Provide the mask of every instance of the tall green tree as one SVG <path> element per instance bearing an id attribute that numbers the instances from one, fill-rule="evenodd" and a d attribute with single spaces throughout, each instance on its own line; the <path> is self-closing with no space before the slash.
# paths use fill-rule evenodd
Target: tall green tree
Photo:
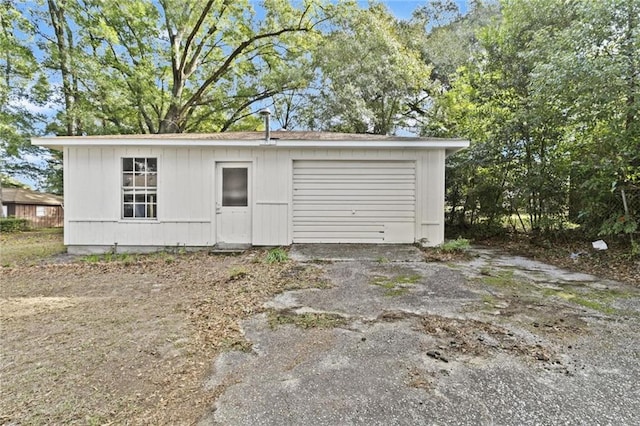
<path id="1" fill-rule="evenodd" d="M 37 111 L 47 102 L 48 84 L 30 47 L 35 35 L 35 29 L 10 0 L 1 0 L 0 5 L 0 165 L 0 173 L 12 176 L 24 176 L 35 179 L 39 176 L 40 168 L 23 159 L 28 156 L 38 155 L 41 151 L 29 144 L 29 136 L 37 132 L 37 126 L 43 118 Z"/>
<path id="2" fill-rule="evenodd" d="M 457 202 L 462 202 L 462 212 L 486 218 L 489 223 L 500 220 L 505 215 L 518 217 L 520 224 L 534 230 L 555 227 L 563 220 L 566 206 L 568 169 L 562 137 L 564 118 L 553 104 L 532 95 L 533 70 L 548 57 L 547 44 L 554 34 L 570 25 L 574 18 L 571 5 L 551 0 L 533 0 L 529 1 L 505 1 L 502 5 L 502 16 L 499 22 L 484 28 L 479 34 L 480 50 L 469 64 L 461 70 L 451 89 L 439 104 L 446 109 L 450 130 L 471 138 L 474 144 L 471 150 L 456 160 L 466 167 L 463 175 L 451 177 L 460 179 L 451 186 Z M 524 213 L 528 221 L 521 220 Z"/>
<path id="3" fill-rule="evenodd" d="M 564 136 L 572 163 L 571 174 L 571 216 L 588 227 L 605 233 L 630 232 L 637 230 L 640 217 L 626 217 L 621 197 L 623 189 L 640 204 L 640 2 L 636 0 L 604 0 L 597 2 L 580 1 L 573 5 L 576 18 L 568 28 L 556 33 L 548 47 L 547 60 L 538 64 L 532 74 L 532 94 L 539 102 L 544 103 L 566 117 Z"/>
<path id="4" fill-rule="evenodd" d="M 451 219 L 501 221 L 503 217 L 518 217 L 522 228 L 557 229 L 567 217 L 582 222 L 589 233 L 637 233 L 638 222 L 631 211 L 624 212 L 621 188 L 634 201 L 639 200 L 640 142 L 638 119 L 639 102 L 640 38 L 639 24 L 640 4 L 637 0 L 620 0 L 559 2 L 551 0 L 502 0 L 500 19 L 479 31 L 479 49 L 452 79 L 452 88 L 437 100 L 437 109 L 443 112 L 427 131 L 444 135 L 461 134 L 473 140 L 471 149 L 450 161 L 448 197 L 453 206 Z"/>
<path id="5" fill-rule="evenodd" d="M 300 121 L 309 128 L 317 130 L 363 133 L 392 134 L 399 128 L 414 125 L 418 115 L 415 110 L 429 101 L 428 89 L 432 83 L 430 79 L 431 67 L 422 60 L 420 53 L 405 42 L 400 24 L 381 4 L 373 4 L 367 9 L 359 9 L 339 20 L 334 21 L 334 27 L 313 52 L 317 76 L 313 88 L 308 92 Z"/>
<path id="6" fill-rule="evenodd" d="M 60 73 L 64 103 L 58 133 L 70 134 L 89 133 L 160 133 L 224 131 L 247 119 L 253 105 L 292 87 L 295 83 L 283 78 L 282 71 L 296 56 L 291 52 L 305 50 L 317 37 L 317 25 L 341 8 L 318 0 L 306 0 L 297 4 L 281 0 L 267 0 L 261 3 L 263 17 L 258 17 L 251 1 L 209 0 L 205 1 L 149 0 L 130 0 L 115 7 L 100 0 L 47 0 L 48 20 L 55 36 L 46 41 L 49 66 Z M 249 119 L 245 125 L 255 126 L 258 121 Z"/>

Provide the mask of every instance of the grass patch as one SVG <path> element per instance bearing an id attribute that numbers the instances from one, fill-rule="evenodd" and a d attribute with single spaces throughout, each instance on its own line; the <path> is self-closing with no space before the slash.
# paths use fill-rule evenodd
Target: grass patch
<path id="1" fill-rule="evenodd" d="M 93 254 L 87 255 L 81 258 L 81 261 L 88 263 L 98 263 L 105 262 L 103 263 L 119 262 L 128 265 L 132 264 L 137 261 L 138 257 L 139 256 L 128 253 L 115 253 L 110 252 L 102 254 Z"/>
<path id="2" fill-rule="evenodd" d="M 268 251 L 266 257 L 265 261 L 269 264 L 278 263 L 283 263 L 289 260 L 288 255 L 286 251 L 282 248 L 278 247 L 279 248 L 274 248 Z"/>
<path id="3" fill-rule="evenodd" d="M 316 328 L 333 328 L 346 325 L 347 323 L 347 319 L 337 314 L 321 313 L 309 313 L 297 314 L 289 312 L 278 312 L 272 310 L 268 312 L 268 324 L 273 329 L 281 325 L 291 324 L 303 329 Z"/>
<path id="4" fill-rule="evenodd" d="M 393 288 L 385 290 L 384 295 L 390 297 L 395 297 L 404 295 L 408 293 L 409 292 L 409 288 L 405 287 L 395 287 L 397 288 Z"/>
<path id="5" fill-rule="evenodd" d="M 558 290 L 552 289 L 545 289 L 542 294 L 547 297 L 557 297 L 572 303 L 609 315 L 620 312 L 612 304 L 617 300 L 630 298 L 634 296 L 632 293 L 613 289 L 597 290 L 590 290 L 585 292 L 569 289 Z"/>
<path id="6" fill-rule="evenodd" d="M 491 305 L 493 308 L 493 306 L 497 301 L 497 300 L 494 296 L 490 295 L 482 295 L 481 300 L 484 305 Z"/>
<path id="7" fill-rule="evenodd" d="M 238 351 L 248 353 L 252 351 L 253 347 L 252 343 L 247 340 L 241 336 L 235 337 L 229 337 L 222 339 L 220 345 L 222 350 L 233 351 Z"/>
<path id="8" fill-rule="evenodd" d="M 2 266 L 8 267 L 13 265 L 22 264 L 34 264 L 51 256 L 63 253 L 66 251 L 63 241 L 63 232 L 62 228 L 51 228 L 24 232 L 6 233 L 0 233 L 0 238 Z"/>
<path id="9" fill-rule="evenodd" d="M 450 240 L 444 243 L 440 246 L 440 250 L 446 253 L 460 253 L 465 251 L 470 248 L 470 240 L 468 239 L 458 237 L 454 240 Z"/>
<path id="10" fill-rule="evenodd" d="M 279 281 L 281 284 L 284 291 L 315 288 L 318 289 L 323 289 L 332 288 L 333 286 L 331 282 L 323 276 L 323 269 L 313 266 L 299 265 L 288 263 L 284 269 L 279 273 Z"/>
<path id="11" fill-rule="evenodd" d="M 436 247 L 422 247 L 422 251 L 424 252 L 426 261 L 445 262 L 449 262 L 458 260 L 465 260 L 471 258 L 470 245 L 470 241 L 471 240 L 459 237 L 454 240 L 450 240 Z"/>
<path id="12" fill-rule="evenodd" d="M 394 277 L 376 276 L 371 280 L 370 284 L 383 288 L 385 290 L 383 294 L 390 297 L 405 295 L 409 290 L 408 286 L 412 285 L 418 282 L 420 278 L 420 275 L 399 275 Z"/>
<path id="13" fill-rule="evenodd" d="M 494 287 L 511 288 L 515 287 L 519 284 L 517 280 L 514 279 L 514 272 L 509 270 L 503 271 L 498 272 L 497 274 L 492 274 L 489 270 L 481 271 L 482 276 L 481 280 L 484 284 L 489 285 Z"/>
<path id="14" fill-rule="evenodd" d="M 241 266 L 234 266 L 228 269 L 228 279 L 231 281 L 239 280 L 244 278 L 248 276 L 248 271 L 245 267 Z"/>

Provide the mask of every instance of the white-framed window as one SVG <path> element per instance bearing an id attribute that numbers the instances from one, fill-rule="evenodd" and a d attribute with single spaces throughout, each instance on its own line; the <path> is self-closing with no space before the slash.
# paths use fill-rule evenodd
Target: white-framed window
<path id="1" fill-rule="evenodd" d="M 129 157 L 122 159 L 122 219 L 157 219 L 157 180 L 158 176 L 157 163 L 157 158 Z"/>
<path id="2" fill-rule="evenodd" d="M 36 206 L 36 217 L 45 217 L 46 215 L 46 207 L 44 206 Z"/>

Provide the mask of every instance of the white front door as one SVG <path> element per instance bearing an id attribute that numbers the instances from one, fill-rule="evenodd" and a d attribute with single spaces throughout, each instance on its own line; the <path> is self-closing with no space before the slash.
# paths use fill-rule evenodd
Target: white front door
<path id="1" fill-rule="evenodd" d="M 247 244 L 251 242 L 251 164 L 242 162 L 218 162 L 216 166 L 216 208 L 217 242 L 231 244 Z"/>

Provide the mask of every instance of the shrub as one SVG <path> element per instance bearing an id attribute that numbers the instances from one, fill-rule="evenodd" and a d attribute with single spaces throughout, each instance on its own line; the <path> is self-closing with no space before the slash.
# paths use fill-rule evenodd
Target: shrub
<path id="1" fill-rule="evenodd" d="M 19 232 L 28 230 L 29 226 L 28 225 L 28 220 L 23 218 L 8 217 L 6 218 L 0 218 L 0 232 Z"/>

